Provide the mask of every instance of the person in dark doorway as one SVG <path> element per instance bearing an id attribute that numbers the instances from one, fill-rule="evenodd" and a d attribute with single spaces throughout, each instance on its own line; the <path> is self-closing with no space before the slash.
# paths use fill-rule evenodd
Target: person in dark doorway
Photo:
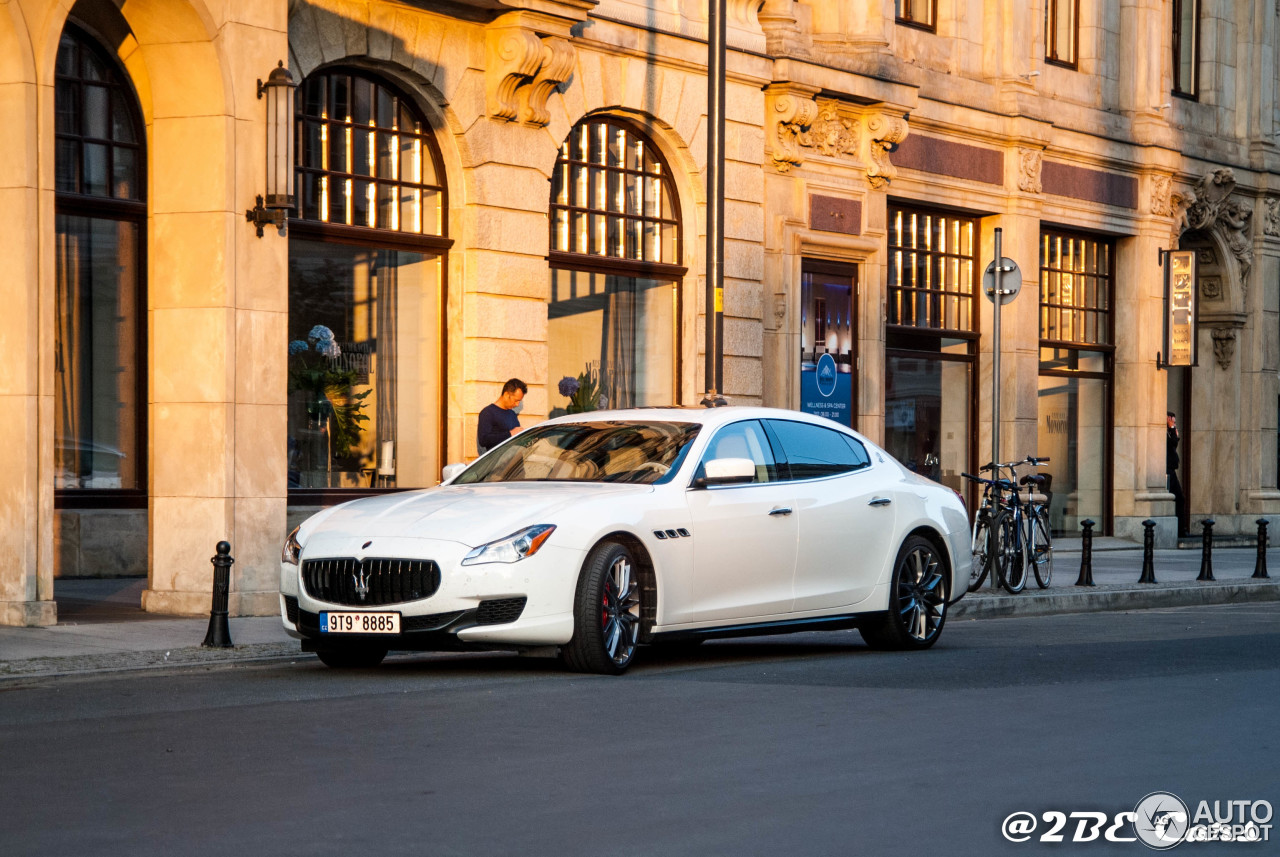
<path id="1" fill-rule="evenodd" d="M 1166 466 L 1168 489 L 1174 496 L 1179 538 L 1187 537 L 1188 533 L 1184 523 L 1186 519 L 1186 502 L 1184 493 L 1177 474 L 1177 469 L 1180 463 L 1178 448 L 1180 437 L 1177 427 L 1175 415 L 1171 412 L 1167 412 L 1167 447 Z"/>
<path id="2" fill-rule="evenodd" d="M 519 379 L 513 377 L 505 383 L 497 400 L 483 408 L 479 415 L 477 441 L 480 455 L 520 432 L 518 416 L 523 407 L 522 401 L 527 391 L 527 385 Z"/>

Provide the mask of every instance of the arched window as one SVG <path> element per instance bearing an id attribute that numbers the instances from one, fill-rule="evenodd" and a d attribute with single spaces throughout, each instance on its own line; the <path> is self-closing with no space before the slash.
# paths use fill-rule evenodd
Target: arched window
<path id="1" fill-rule="evenodd" d="M 427 486 L 438 480 L 443 438 L 440 379 L 441 375 L 444 259 L 451 242 L 447 238 L 447 203 L 440 155 L 428 124 L 412 98 L 375 74 L 353 69 L 323 69 L 304 79 L 297 103 L 297 182 L 301 199 L 301 217 L 290 222 L 288 469 L 291 501 L 325 502 L 324 493 Z"/>
<path id="2" fill-rule="evenodd" d="M 591 118 L 577 124 L 561 147 L 552 182 L 550 252 L 552 291 L 548 310 L 550 379 L 572 378 L 557 390 L 567 401 L 552 400 L 553 408 L 627 407 L 675 404 L 678 395 L 679 355 L 678 333 L 682 240 L 678 202 L 668 165 L 641 129 L 615 118 Z"/>
<path id="3" fill-rule="evenodd" d="M 136 95 L 114 56 L 84 31 L 69 23 L 62 34 L 56 61 L 55 106 L 56 255 L 55 334 L 55 497 L 59 506 L 146 506 L 146 369 L 144 228 L 146 215 L 144 131 Z"/>

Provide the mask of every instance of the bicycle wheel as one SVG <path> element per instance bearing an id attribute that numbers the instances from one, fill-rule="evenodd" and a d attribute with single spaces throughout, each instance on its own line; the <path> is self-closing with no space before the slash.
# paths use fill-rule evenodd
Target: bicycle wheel
<path id="1" fill-rule="evenodd" d="M 975 592 L 980 588 L 985 580 L 990 569 L 989 555 L 990 523 L 990 513 L 988 509 L 980 509 L 975 519 L 971 544 L 972 560 L 968 591 Z"/>
<path id="2" fill-rule="evenodd" d="M 1051 583 L 1053 560 L 1053 553 L 1050 529 L 1047 510 L 1040 508 L 1036 512 L 1033 528 L 1033 569 L 1037 584 L 1041 588 L 1047 588 Z"/>
<path id="3" fill-rule="evenodd" d="M 1024 588 L 1026 581 L 1018 522 L 1011 511 L 1005 510 L 998 514 L 993 525 L 995 540 L 996 563 L 995 568 L 998 584 L 1011 593 L 1016 594 Z"/>

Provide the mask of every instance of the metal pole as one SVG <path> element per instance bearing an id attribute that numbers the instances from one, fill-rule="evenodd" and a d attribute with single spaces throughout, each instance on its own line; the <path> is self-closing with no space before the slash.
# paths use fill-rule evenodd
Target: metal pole
<path id="1" fill-rule="evenodd" d="M 202 646 L 223 648 L 232 647 L 228 621 L 229 583 L 230 569 L 235 560 L 230 556 L 231 544 L 224 540 L 216 544 L 216 555 L 210 559 L 214 567 L 212 601 L 209 624 Z"/>
<path id="2" fill-rule="evenodd" d="M 993 351 L 992 364 L 993 378 L 992 401 L 992 454 L 991 461 L 994 466 L 1000 459 L 1000 410 L 1001 368 L 1000 364 L 1001 354 L 1001 307 L 1003 292 L 1003 273 L 1002 228 L 995 228 L 994 233 L 994 251 L 995 255 L 993 315 Z M 999 471 L 992 477 L 999 480 Z"/>
<path id="3" fill-rule="evenodd" d="M 707 207 L 705 350 L 705 383 L 707 394 L 703 401 L 706 406 L 727 404 L 719 395 L 723 388 L 723 290 L 724 224 L 725 96 L 727 23 L 726 0 L 709 0 L 709 15 L 707 83 L 708 101 L 707 167 Z"/>

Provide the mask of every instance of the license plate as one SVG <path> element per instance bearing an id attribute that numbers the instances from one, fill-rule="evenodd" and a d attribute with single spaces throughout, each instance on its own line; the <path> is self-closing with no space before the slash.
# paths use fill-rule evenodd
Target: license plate
<path id="1" fill-rule="evenodd" d="M 400 621 L 401 615 L 397 612 L 321 612 L 320 617 L 320 633 L 351 634 L 400 634 Z"/>

